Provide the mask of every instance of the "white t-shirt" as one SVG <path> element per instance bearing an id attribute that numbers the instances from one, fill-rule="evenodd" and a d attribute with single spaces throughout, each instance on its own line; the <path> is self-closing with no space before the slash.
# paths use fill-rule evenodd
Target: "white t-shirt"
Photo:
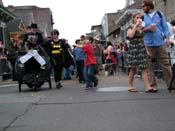
<path id="1" fill-rule="evenodd" d="M 149 13 L 149 15 L 152 19 L 153 15 L 157 12 L 155 11 L 151 12 L 153 13 Z"/>

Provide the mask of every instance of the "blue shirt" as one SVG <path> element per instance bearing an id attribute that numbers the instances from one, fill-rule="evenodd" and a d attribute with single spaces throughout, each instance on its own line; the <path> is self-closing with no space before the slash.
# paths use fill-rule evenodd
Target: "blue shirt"
<path id="1" fill-rule="evenodd" d="M 152 18 L 148 15 L 150 14 L 145 13 L 144 16 L 145 27 L 147 27 L 154 23 L 156 24 L 156 30 L 154 31 L 146 31 L 144 35 L 144 41 L 147 46 L 160 46 L 164 44 L 164 39 L 165 37 L 170 35 L 168 27 L 166 21 L 164 14 L 161 11 L 161 18 L 157 12 L 156 10 Z"/>
<path id="2" fill-rule="evenodd" d="M 75 47 L 74 52 L 75 57 L 76 61 L 83 60 L 85 59 L 85 55 L 83 49 L 79 47 Z"/>

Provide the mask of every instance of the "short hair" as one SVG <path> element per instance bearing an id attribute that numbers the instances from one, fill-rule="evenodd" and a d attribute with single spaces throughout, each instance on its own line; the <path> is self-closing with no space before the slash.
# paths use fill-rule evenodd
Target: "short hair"
<path id="1" fill-rule="evenodd" d="M 173 20 L 171 20 L 170 24 L 173 26 L 175 26 L 175 19 Z"/>
<path id="2" fill-rule="evenodd" d="M 57 29 L 53 29 L 55 30 L 51 31 L 51 36 L 53 34 L 57 34 L 59 37 L 59 31 Z"/>
<path id="3" fill-rule="evenodd" d="M 154 9 L 154 4 L 153 0 L 143 0 L 143 2 L 142 3 L 146 6 L 148 6 L 152 9 Z"/>
<path id="4" fill-rule="evenodd" d="M 107 41 L 107 46 L 111 45 L 112 46 L 113 45 L 111 41 Z"/>
<path id="5" fill-rule="evenodd" d="M 77 45 L 80 41 L 80 39 L 77 39 L 75 42 Z"/>
<path id="6" fill-rule="evenodd" d="M 87 35 L 85 38 L 87 39 L 92 43 L 93 43 L 93 39 L 94 40 L 92 36 Z"/>
<path id="7" fill-rule="evenodd" d="M 81 39 L 86 37 L 83 35 L 80 36 Z"/>

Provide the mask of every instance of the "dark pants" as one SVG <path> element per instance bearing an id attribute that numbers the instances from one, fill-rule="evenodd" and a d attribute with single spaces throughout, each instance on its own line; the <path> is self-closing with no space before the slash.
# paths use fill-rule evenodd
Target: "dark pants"
<path id="1" fill-rule="evenodd" d="M 80 61 L 76 61 L 77 71 L 79 79 L 79 81 L 84 81 L 84 60 L 78 60 Z"/>
<path id="2" fill-rule="evenodd" d="M 17 80 L 17 78 L 15 74 L 15 65 L 16 59 L 11 59 L 8 61 L 10 61 L 12 68 L 12 80 L 15 80 L 13 81 Z"/>
<path id="3" fill-rule="evenodd" d="M 62 69 L 63 69 L 61 64 L 57 64 L 59 65 L 53 65 L 54 72 L 54 76 L 55 82 L 59 82 L 61 80 L 62 76 Z"/>

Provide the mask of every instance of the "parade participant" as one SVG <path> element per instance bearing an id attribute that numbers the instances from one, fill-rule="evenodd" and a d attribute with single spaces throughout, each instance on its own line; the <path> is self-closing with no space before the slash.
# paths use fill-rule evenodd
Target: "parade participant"
<path id="1" fill-rule="evenodd" d="M 128 59 L 128 68 L 130 69 L 129 74 L 129 87 L 128 91 L 133 92 L 137 92 L 137 90 L 133 83 L 134 79 L 134 75 L 136 74 L 136 69 L 139 68 L 141 69 L 142 73 L 142 77 L 144 81 L 145 85 L 145 92 L 153 92 L 153 90 L 150 86 L 150 84 L 148 80 L 147 74 L 147 70 L 146 70 L 148 65 L 147 63 L 146 54 L 146 50 L 144 44 L 143 37 L 143 33 L 142 28 L 143 30 L 141 18 L 141 13 L 135 13 L 132 18 L 132 22 L 133 22 L 131 26 L 129 27 L 127 31 L 127 35 L 130 41 L 129 46 L 128 53 L 127 51 Z"/>
<path id="2" fill-rule="evenodd" d="M 169 36 L 170 35 L 169 31 L 165 17 L 163 13 L 155 10 L 154 8 L 154 4 L 152 0 L 144 0 L 142 3 L 142 8 L 144 12 L 144 19 L 145 27 L 143 31 L 144 31 L 144 41 L 146 45 L 148 52 L 149 52 L 148 55 L 149 71 L 148 72 L 149 76 L 149 80 L 152 87 L 153 87 L 154 91 L 158 91 L 157 88 L 157 84 L 154 73 L 152 60 L 156 58 L 155 57 L 157 58 L 162 70 L 163 70 L 164 77 L 167 87 L 171 86 L 170 85 L 170 82 L 172 78 L 172 73 L 168 58 L 168 54 L 166 50 L 166 45 L 170 45 Z"/>
<path id="3" fill-rule="evenodd" d="M 40 64 L 42 69 L 46 68 L 44 67 L 46 63 L 46 61 L 39 55 L 38 51 L 34 48 L 36 44 L 34 39 L 32 37 L 27 41 L 26 46 L 27 54 L 26 54 L 23 56 L 19 58 L 19 60 L 21 63 L 22 64 L 26 63 L 27 61 L 33 57 L 34 57 L 35 60 Z"/>
<path id="4" fill-rule="evenodd" d="M 59 31 L 55 29 L 51 32 L 52 38 L 53 39 L 49 41 L 43 45 L 46 51 L 50 57 L 51 59 L 52 66 L 54 70 L 54 77 L 56 85 L 57 90 L 58 89 L 62 87 L 61 82 L 60 84 L 62 77 L 62 73 L 63 67 L 69 67 L 70 65 L 74 65 L 74 62 L 72 57 L 69 53 L 69 52 L 65 46 L 65 40 L 61 39 L 59 39 Z"/>
<path id="5" fill-rule="evenodd" d="M 98 84 L 98 80 L 96 76 L 95 75 L 95 71 L 97 67 L 96 66 L 96 59 L 94 53 L 93 44 L 92 46 L 93 40 L 94 39 L 90 36 L 86 36 L 84 42 L 84 44 L 82 45 L 76 45 L 76 47 L 81 47 L 83 50 L 85 54 L 85 60 L 84 75 L 86 83 L 86 89 L 90 89 L 89 88 L 94 86 L 95 88 Z"/>
<path id="6" fill-rule="evenodd" d="M 36 46 L 39 45 L 43 44 L 44 40 L 43 39 L 42 33 L 38 28 L 37 24 L 33 23 L 32 22 L 31 26 L 28 26 L 26 30 L 26 35 L 25 33 L 24 38 L 23 45 L 25 45 L 25 42 L 31 38 L 31 37 L 35 39 L 34 40 L 36 44 Z"/>

